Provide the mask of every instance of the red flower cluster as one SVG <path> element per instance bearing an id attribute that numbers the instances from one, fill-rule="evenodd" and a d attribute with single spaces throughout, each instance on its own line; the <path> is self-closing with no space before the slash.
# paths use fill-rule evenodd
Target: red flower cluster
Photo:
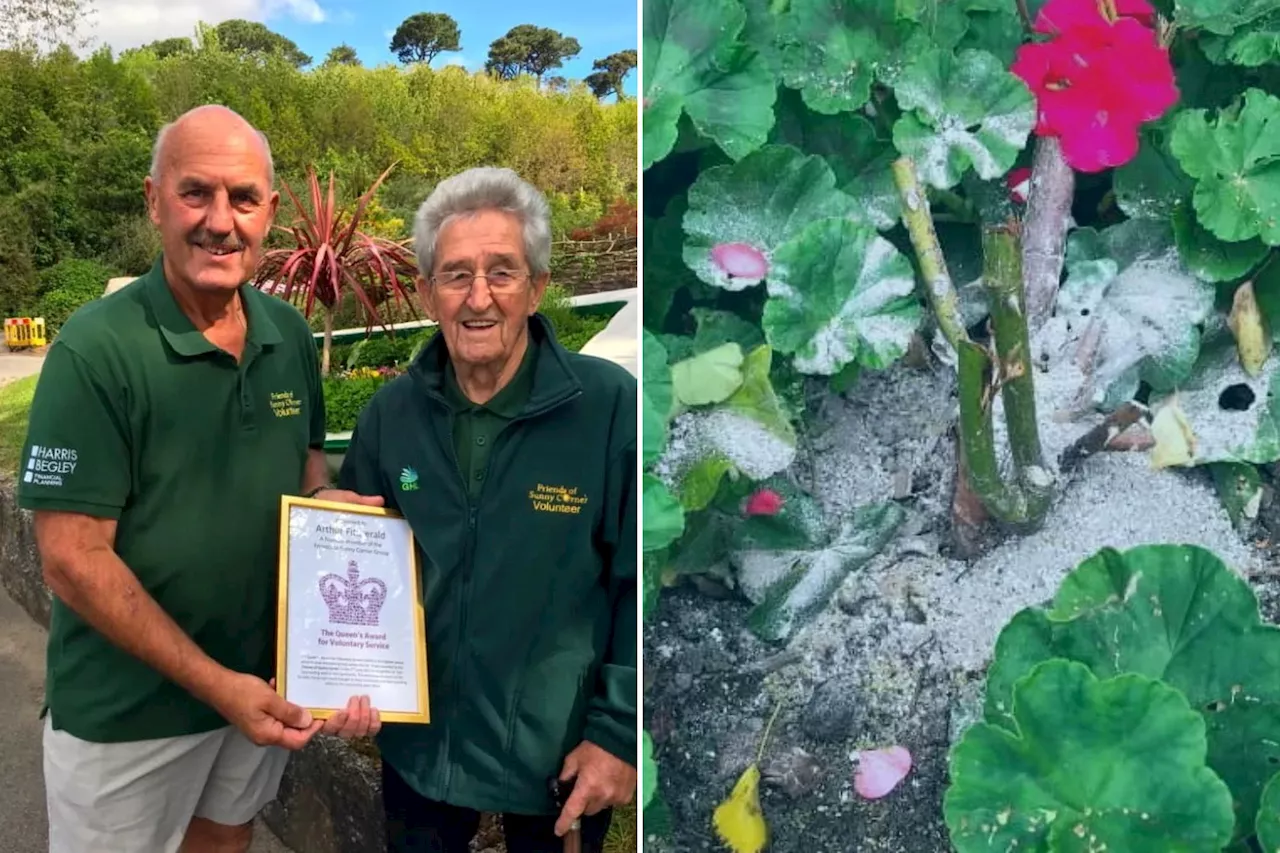
<path id="1" fill-rule="evenodd" d="M 1037 135 L 1059 137 L 1067 163 L 1080 172 L 1095 172 L 1127 163 L 1138 151 L 1138 128 L 1143 122 L 1155 120 L 1178 101 L 1179 95 L 1167 50 L 1158 43 L 1154 30 L 1155 12 L 1146 0 L 1050 0 L 1037 15 L 1034 30 L 1051 38 L 1046 41 L 1020 47 L 1011 70 L 1026 82 L 1038 100 Z"/>

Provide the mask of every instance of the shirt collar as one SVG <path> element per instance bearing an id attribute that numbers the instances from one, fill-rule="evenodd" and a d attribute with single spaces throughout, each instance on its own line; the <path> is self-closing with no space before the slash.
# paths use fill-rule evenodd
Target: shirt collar
<path id="1" fill-rule="evenodd" d="M 178 304 L 164 274 L 162 253 L 156 260 L 142 283 L 163 335 L 171 347 L 179 354 L 186 357 L 194 357 L 218 350 L 191 321 Z M 264 300 L 270 298 L 247 283 L 240 286 L 239 291 L 246 315 L 247 331 L 246 342 L 251 348 L 260 349 L 264 346 L 282 342 L 283 337 L 270 317 Z"/>
<path id="2" fill-rule="evenodd" d="M 531 391 L 538 346 L 533 336 L 528 335 L 526 348 L 520 364 L 510 381 L 504 386 L 485 404 L 477 404 L 466 397 L 457 380 L 453 364 L 449 363 L 445 371 L 445 393 L 447 401 L 457 411 L 467 411 L 473 409 L 482 409 L 509 420 L 519 414 L 527 401 Z"/>

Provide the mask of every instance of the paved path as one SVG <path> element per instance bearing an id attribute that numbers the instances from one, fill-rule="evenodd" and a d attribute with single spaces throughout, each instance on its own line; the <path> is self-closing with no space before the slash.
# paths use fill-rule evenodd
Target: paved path
<path id="1" fill-rule="evenodd" d="M 42 722 L 38 717 L 43 692 L 45 632 L 0 588 L 0 721 L 0 778 L 6 781 L 6 794 L 0 800 L 0 853 L 44 853 L 47 849 L 47 831 L 42 772 L 41 739 Z M 260 822 L 249 853 L 291 853 L 287 848 Z"/>
<path id="2" fill-rule="evenodd" d="M 11 352 L 0 346 L 0 385 L 13 380 L 22 378 L 39 372 L 42 366 L 44 358 L 43 354 L 30 353 L 19 351 Z"/>

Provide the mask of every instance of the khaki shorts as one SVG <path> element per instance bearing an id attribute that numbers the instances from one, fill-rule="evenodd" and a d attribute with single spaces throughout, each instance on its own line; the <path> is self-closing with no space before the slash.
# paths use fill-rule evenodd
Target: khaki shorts
<path id="1" fill-rule="evenodd" d="M 277 747 L 257 747 L 233 726 L 195 735 L 121 743 L 91 743 L 52 728 L 51 718 L 46 716 L 44 735 L 44 771 L 49 823 L 50 853 L 177 853 L 193 815 L 224 825 L 248 824 L 276 796 L 289 752 Z"/>

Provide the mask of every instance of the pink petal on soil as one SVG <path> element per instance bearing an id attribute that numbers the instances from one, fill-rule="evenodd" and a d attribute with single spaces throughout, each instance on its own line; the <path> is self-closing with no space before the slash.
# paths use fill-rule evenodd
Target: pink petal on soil
<path id="1" fill-rule="evenodd" d="M 765 488 L 757 491 L 748 498 L 744 510 L 745 516 L 763 515 L 772 516 L 777 514 L 783 506 L 784 500 L 780 494 L 773 490 Z"/>
<path id="2" fill-rule="evenodd" d="M 882 749 L 858 752 L 858 769 L 855 776 L 855 788 L 858 794 L 867 799 L 878 799 L 890 793 L 907 774 L 911 770 L 912 760 L 907 749 L 901 746 L 894 746 Z"/>
<path id="3" fill-rule="evenodd" d="M 731 277 L 756 280 L 763 279 L 768 271 L 768 263 L 762 252 L 749 244 L 741 243 L 722 243 L 713 247 L 711 251 L 712 260 L 720 269 Z"/>

